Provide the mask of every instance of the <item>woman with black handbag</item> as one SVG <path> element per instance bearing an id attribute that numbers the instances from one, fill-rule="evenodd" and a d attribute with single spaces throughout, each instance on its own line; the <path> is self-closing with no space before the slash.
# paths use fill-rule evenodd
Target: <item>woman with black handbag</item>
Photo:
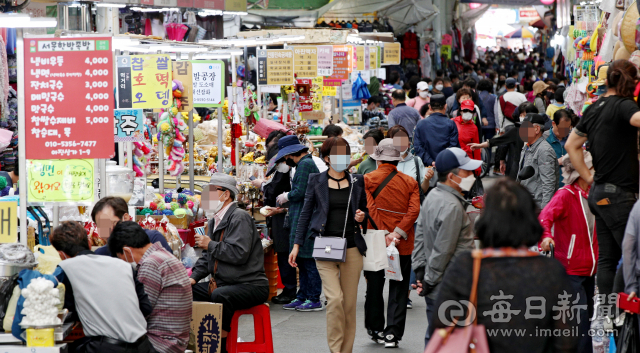
<path id="1" fill-rule="evenodd" d="M 362 175 L 348 173 L 347 168 L 350 162 L 350 147 L 345 139 L 338 137 L 326 139 L 321 148 L 321 157 L 330 168 L 326 172 L 310 175 L 303 208 L 299 220 L 293 249 L 289 257 L 290 266 L 297 267 L 296 260 L 300 248 L 305 242 L 314 241 L 313 255 L 322 281 L 323 290 L 327 300 L 327 340 L 331 353 L 348 353 L 352 352 L 356 329 L 356 308 L 358 284 L 363 266 L 363 257 L 367 249 L 365 241 L 357 224 L 364 221 L 367 210 L 367 201 L 364 189 L 364 179 Z"/>

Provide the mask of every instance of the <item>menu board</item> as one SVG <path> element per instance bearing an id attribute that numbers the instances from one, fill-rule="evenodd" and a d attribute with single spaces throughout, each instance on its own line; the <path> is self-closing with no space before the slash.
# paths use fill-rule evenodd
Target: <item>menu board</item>
<path id="1" fill-rule="evenodd" d="M 346 47 L 342 46 L 334 46 L 333 51 L 333 74 L 328 79 L 335 80 L 348 80 L 349 76 L 349 52 Z"/>
<path id="2" fill-rule="evenodd" d="M 224 104 L 224 84 L 225 80 L 224 63 L 218 60 L 197 60 L 191 61 L 192 67 L 193 99 L 194 107 L 222 107 Z"/>
<path id="3" fill-rule="evenodd" d="M 359 71 L 365 70 L 365 47 L 363 46 L 356 46 L 356 70 Z"/>
<path id="4" fill-rule="evenodd" d="M 369 70 L 371 65 L 370 60 L 370 52 L 369 54 L 370 49 L 368 46 L 364 48 L 364 69 L 362 70 Z"/>
<path id="5" fill-rule="evenodd" d="M 384 57 L 382 62 L 387 65 L 400 65 L 400 43 L 384 43 L 384 49 L 383 53 Z"/>
<path id="6" fill-rule="evenodd" d="M 25 60 L 24 72 L 25 76 L 26 138 L 26 159 L 95 158 L 111 158 L 114 154 L 114 136 L 110 133 L 104 133 L 105 129 L 109 131 L 113 125 L 114 100 L 113 95 L 113 57 L 110 37 L 93 37 L 89 38 L 34 38 L 26 39 L 24 48 Z"/>
<path id="7" fill-rule="evenodd" d="M 329 45 L 323 46 L 318 46 L 318 51 L 317 68 L 319 76 L 330 76 L 333 72 L 333 46 Z"/>
<path id="8" fill-rule="evenodd" d="M 190 61 L 183 60 L 185 61 L 175 61 L 173 65 L 173 69 L 172 74 L 173 80 L 177 80 L 181 82 L 183 86 L 181 97 L 179 98 L 181 105 L 177 108 L 181 112 L 189 112 L 193 107 L 193 88 L 192 65 Z"/>
<path id="9" fill-rule="evenodd" d="M 117 60 L 118 78 L 118 108 L 132 108 L 136 109 L 169 108 L 172 104 L 172 63 L 169 55 L 161 54 L 150 54 L 146 55 L 117 56 Z"/>
<path id="10" fill-rule="evenodd" d="M 293 64 L 293 50 L 267 50 L 266 67 L 267 85 L 291 85 L 294 83 Z"/>
<path id="11" fill-rule="evenodd" d="M 318 75 L 317 71 L 318 65 L 318 53 L 317 47 L 313 46 L 302 46 L 293 48 L 294 54 L 295 72 L 298 78 L 314 78 Z"/>
<path id="12" fill-rule="evenodd" d="M 92 202 L 94 198 L 94 161 L 91 159 L 60 159 L 56 160 L 27 160 L 28 198 L 28 202 L 62 202 L 66 201 L 75 202 L 85 201 Z"/>

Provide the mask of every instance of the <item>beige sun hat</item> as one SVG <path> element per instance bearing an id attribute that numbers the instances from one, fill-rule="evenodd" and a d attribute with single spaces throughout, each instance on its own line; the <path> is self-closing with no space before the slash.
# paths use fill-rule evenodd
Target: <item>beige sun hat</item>
<path id="1" fill-rule="evenodd" d="M 533 84 L 533 90 L 534 96 L 536 96 L 540 93 L 547 89 L 550 86 L 548 85 L 542 81 L 538 81 Z"/>
<path id="2" fill-rule="evenodd" d="M 594 86 L 599 86 L 605 84 L 605 82 L 607 78 L 608 69 L 608 65 L 603 65 L 599 67 L 598 72 L 598 79 L 591 84 Z"/>
<path id="3" fill-rule="evenodd" d="M 630 53 L 634 52 L 637 48 L 635 39 L 636 33 L 636 26 L 639 16 L 637 5 L 635 0 L 628 8 L 624 13 L 620 27 L 620 39 L 624 44 L 626 50 Z"/>
<path id="4" fill-rule="evenodd" d="M 631 53 L 627 50 L 626 45 L 622 44 L 615 54 L 614 59 L 615 60 L 629 60 L 630 56 L 631 58 Z"/>

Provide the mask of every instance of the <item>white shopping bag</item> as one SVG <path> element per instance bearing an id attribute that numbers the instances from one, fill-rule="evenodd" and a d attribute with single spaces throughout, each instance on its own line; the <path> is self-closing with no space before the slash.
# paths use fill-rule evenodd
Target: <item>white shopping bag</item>
<path id="1" fill-rule="evenodd" d="M 400 263 L 399 254 L 398 250 L 395 246 L 395 242 L 392 242 L 386 249 L 387 256 L 388 260 L 388 266 L 385 273 L 385 277 L 390 280 L 401 281 L 403 280 Z"/>
<path id="2" fill-rule="evenodd" d="M 368 230 L 363 230 L 363 236 L 365 240 L 367 248 L 366 255 L 363 259 L 363 271 L 378 271 L 386 269 L 388 266 L 388 260 L 386 252 L 386 248 L 385 237 L 388 232 L 383 230 L 366 229 Z"/>

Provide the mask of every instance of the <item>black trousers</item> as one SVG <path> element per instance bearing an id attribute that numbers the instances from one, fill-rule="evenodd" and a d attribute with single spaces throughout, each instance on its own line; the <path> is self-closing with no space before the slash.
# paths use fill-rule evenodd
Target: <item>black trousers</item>
<path id="1" fill-rule="evenodd" d="M 79 353 L 156 353 L 156 352 L 148 338 L 138 345 L 129 344 L 125 346 L 121 345 L 115 345 L 107 342 L 103 342 L 101 336 L 96 337 L 86 337 L 69 345 L 69 351 Z"/>
<path id="2" fill-rule="evenodd" d="M 384 300 L 383 293 L 385 282 L 385 270 L 377 271 L 376 272 L 364 271 L 364 275 L 367 280 L 367 287 L 365 305 L 365 327 L 373 331 L 384 332 L 384 336 L 390 335 L 394 335 L 397 340 L 402 339 L 405 329 L 408 295 L 408 287 L 410 282 L 411 262 L 411 255 L 400 255 L 400 260 L 401 272 L 403 277 L 402 281 L 389 280 L 389 292 L 387 308 L 387 325 L 385 330 Z"/>
<path id="3" fill-rule="evenodd" d="M 285 287 L 282 292 L 282 295 L 293 298 L 296 297 L 297 289 L 297 282 L 296 269 L 290 266 L 288 262 L 289 252 L 278 252 L 277 255 L 279 273 L 282 283 Z"/>
<path id="4" fill-rule="evenodd" d="M 223 305 L 222 329 L 227 332 L 230 331 L 232 318 L 235 311 L 246 309 L 265 303 L 267 301 L 269 293 L 269 286 L 260 286 L 249 284 L 240 284 L 220 286 L 208 296 L 208 290 L 209 282 L 204 283 L 196 283 L 192 288 L 194 301 L 204 301 L 208 302 L 219 303 Z"/>

